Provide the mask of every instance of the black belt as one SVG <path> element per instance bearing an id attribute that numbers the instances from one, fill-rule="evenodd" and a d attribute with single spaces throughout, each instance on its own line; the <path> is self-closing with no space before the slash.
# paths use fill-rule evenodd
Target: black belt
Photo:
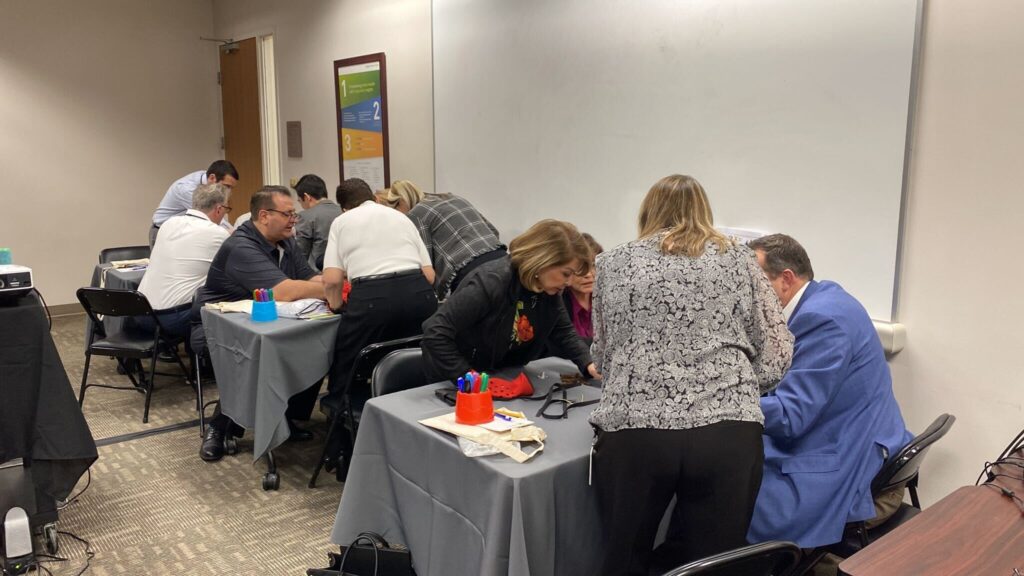
<path id="1" fill-rule="evenodd" d="M 352 285 L 355 285 L 370 281 L 384 280 L 409 276 L 416 274 L 422 274 L 422 270 L 418 268 L 401 271 L 360 277 L 356 278 L 351 281 Z"/>

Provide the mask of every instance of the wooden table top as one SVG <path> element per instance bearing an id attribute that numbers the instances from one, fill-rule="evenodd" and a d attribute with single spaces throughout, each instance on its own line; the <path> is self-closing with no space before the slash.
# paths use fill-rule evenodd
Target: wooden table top
<path id="1" fill-rule="evenodd" d="M 1009 576 L 1024 575 L 1024 514 L 1021 503 L 1003 495 L 996 487 L 983 485 L 959 488 L 909 521 L 840 564 L 840 573 L 848 576 L 963 575 Z M 1020 467 L 1014 473 L 1002 466 L 1004 472 L 1013 474 L 1013 478 L 999 477 L 995 481 L 1024 499 L 1024 480 L 1020 480 Z"/>

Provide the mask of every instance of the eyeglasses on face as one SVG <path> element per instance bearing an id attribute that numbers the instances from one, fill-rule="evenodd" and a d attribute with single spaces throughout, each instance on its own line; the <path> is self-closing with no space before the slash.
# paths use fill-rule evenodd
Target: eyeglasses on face
<path id="1" fill-rule="evenodd" d="M 225 212 L 229 213 L 232 211 L 232 207 L 224 204 L 221 204 L 220 207 L 222 207 L 225 211 Z"/>
<path id="2" fill-rule="evenodd" d="M 290 220 L 298 220 L 298 213 L 295 211 L 282 211 L 275 209 L 267 208 L 263 210 L 270 212 L 274 212 L 280 214 L 284 216 Z"/>

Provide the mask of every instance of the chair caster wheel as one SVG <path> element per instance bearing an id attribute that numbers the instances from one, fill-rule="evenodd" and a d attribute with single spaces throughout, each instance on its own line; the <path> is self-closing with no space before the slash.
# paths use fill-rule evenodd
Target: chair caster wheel
<path id="1" fill-rule="evenodd" d="M 268 472 L 263 476 L 262 483 L 262 487 L 264 491 L 269 491 L 273 490 L 275 491 L 279 488 L 280 480 L 278 474 L 273 472 Z"/>
<path id="2" fill-rule="evenodd" d="M 236 455 L 238 452 L 238 447 L 236 438 L 232 437 L 228 437 L 225 441 L 225 453 L 228 455 Z"/>
<path id="3" fill-rule="evenodd" d="M 43 526 L 43 530 L 44 544 L 47 554 L 53 555 L 57 553 L 59 549 L 58 531 L 55 523 L 48 523 Z"/>

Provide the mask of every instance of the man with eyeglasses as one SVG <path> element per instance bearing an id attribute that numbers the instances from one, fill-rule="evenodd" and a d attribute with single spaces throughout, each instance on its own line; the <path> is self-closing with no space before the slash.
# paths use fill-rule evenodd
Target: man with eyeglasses
<path id="1" fill-rule="evenodd" d="M 309 266 L 306 258 L 293 238 L 297 215 L 293 198 L 287 188 L 279 186 L 264 186 L 253 195 L 250 203 L 251 219 L 236 228 L 235 232 L 223 243 L 213 260 L 204 286 L 199 290 L 191 311 L 193 328 L 191 338 L 192 350 L 200 354 L 207 348 L 200 313 L 202 306 L 209 302 L 227 302 L 251 299 L 255 289 L 272 289 L 275 300 L 285 302 L 308 298 L 324 298 L 324 286 L 320 275 Z M 201 459 L 215 462 L 223 457 L 225 436 L 230 429 L 237 436 L 242 431 L 225 415 L 218 413 L 210 423 L 200 451 Z M 292 397 L 286 414 L 291 428 L 291 440 L 309 440 L 312 434 L 295 426 L 291 420 L 308 420 L 316 401 L 321 383 L 316 382 L 303 392 Z"/>
<path id="2" fill-rule="evenodd" d="M 201 185 L 220 183 L 230 191 L 240 177 L 237 170 L 232 163 L 226 160 L 217 160 L 212 163 L 206 171 L 197 171 L 189 174 L 175 181 L 166 192 L 152 218 L 152 223 L 149 233 L 149 244 L 151 248 L 155 246 L 155 242 L 159 231 L 166 221 L 175 216 L 185 213 L 192 205 L 192 197 L 195 190 Z M 232 227 L 226 218 L 213 221 L 218 223 L 230 232 Z"/>
<path id="3" fill-rule="evenodd" d="M 210 265 L 222 244 L 229 236 L 229 232 L 217 223 L 231 210 L 227 205 L 230 189 L 222 184 L 213 183 L 200 185 L 192 196 L 192 207 L 183 214 L 168 219 L 164 224 L 151 253 L 149 265 L 138 289 L 147 297 L 159 320 L 163 331 L 174 336 L 186 336 L 190 328 L 190 311 L 192 300 L 198 289 L 205 282 Z M 151 332 L 155 327 L 150 316 L 134 318 L 135 326 Z"/>

